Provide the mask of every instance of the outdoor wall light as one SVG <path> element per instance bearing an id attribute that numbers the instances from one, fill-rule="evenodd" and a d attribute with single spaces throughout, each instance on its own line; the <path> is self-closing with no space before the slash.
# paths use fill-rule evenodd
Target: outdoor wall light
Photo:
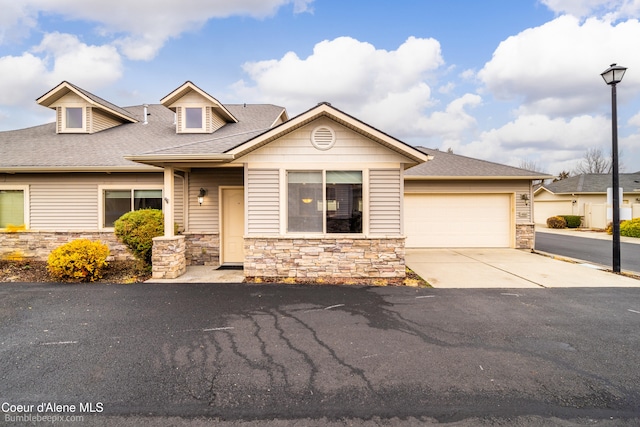
<path id="1" fill-rule="evenodd" d="M 528 207 L 529 202 L 529 198 L 528 194 L 522 194 L 521 196 L 521 200 L 523 200 Z"/>
<path id="2" fill-rule="evenodd" d="M 577 200 L 572 200 L 572 204 L 574 204 L 574 206 L 577 202 Z"/>
<path id="3" fill-rule="evenodd" d="M 303 198 L 301 199 L 303 203 L 308 204 L 312 202 L 314 200 L 311 198 Z"/>
<path id="4" fill-rule="evenodd" d="M 200 188 L 198 196 L 198 201 L 199 205 L 202 205 L 205 196 L 207 192 L 208 191 L 203 188 Z"/>

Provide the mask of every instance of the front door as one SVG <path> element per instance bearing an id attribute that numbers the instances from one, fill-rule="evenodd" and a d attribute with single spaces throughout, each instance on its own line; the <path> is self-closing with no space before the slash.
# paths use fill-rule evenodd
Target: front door
<path id="1" fill-rule="evenodd" d="M 244 189 L 242 188 L 221 188 L 222 216 L 221 220 L 222 226 L 221 240 L 222 246 L 221 263 L 243 263 L 244 259 Z"/>

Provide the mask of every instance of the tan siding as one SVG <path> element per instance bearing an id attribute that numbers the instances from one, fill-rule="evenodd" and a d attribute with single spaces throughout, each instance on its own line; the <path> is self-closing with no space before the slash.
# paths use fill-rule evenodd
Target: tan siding
<path id="1" fill-rule="evenodd" d="M 96 231 L 98 227 L 99 215 L 98 209 L 99 185 L 122 185 L 122 188 L 130 188 L 131 186 L 162 185 L 163 179 L 162 174 L 151 173 L 147 174 L 79 174 L 24 174 L 7 175 L 1 178 L 0 182 L 13 184 L 30 185 L 30 229 L 35 230 L 57 231 L 74 230 Z"/>
<path id="2" fill-rule="evenodd" d="M 405 183 L 405 194 L 418 193 L 496 193 L 515 194 L 516 198 L 515 202 L 516 207 L 515 218 L 516 224 L 533 223 L 532 214 L 531 202 L 532 196 L 530 182 L 526 180 L 429 180 L 422 181 L 407 180 Z M 528 194 L 530 199 L 528 206 L 521 198 L 521 194 Z"/>
<path id="3" fill-rule="evenodd" d="M 181 133 L 182 131 L 182 120 L 183 112 L 182 108 L 184 107 L 180 107 L 176 108 L 176 131 L 177 133 Z"/>
<path id="4" fill-rule="evenodd" d="M 248 215 L 247 219 L 248 235 L 267 234 L 279 234 L 280 229 L 279 170 L 253 169 L 247 171 L 247 211 Z"/>
<path id="5" fill-rule="evenodd" d="M 188 223 L 190 232 L 219 232 L 219 186 L 242 186 L 244 181 L 244 171 L 240 168 L 221 168 L 219 169 L 207 169 L 193 170 L 190 174 L 188 196 L 189 204 L 188 211 L 189 219 Z M 198 193 L 200 188 L 207 189 L 207 194 L 203 203 L 200 207 L 197 200 Z"/>
<path id="6" fill-rule="evenodd" d="M 76 181 L 67 182 L 41 182 L 30 186 L 31 203 L 30 208 L 30 225 L 32 230 L 98 230 L 98 192 L 96 183 L 84 183 Z"/>
<path id="7" fill-rule="evenodd" d="M 56 106 L 56 133 L 61 133 L 62 131 L 62 107 L 58 106 L 57 108 Z"/>
<path id="8" fill-rule="evenodd" d="M 184 230 L 184 178 L 176 174 L 174 182 L 174 220 L 178 225 L 180 230 Z"/>
<path id="9" fill-rule="evenodd" d="M 111 128 L 117 126 L 121 124 L 121 122 L 97 109 L 93 108 L 89 109 L 86 110 L 92 110 L 92 127 L 91 132 L 97 132 Z"/>
<path id="10" fill-rule="evenodd" d="M 369 189 L 370 193 L 369 198 L 369 230 L 371 234 L 401 234 L 401 213 L 402 187 L 400 170 L 371 170 L 369 173 Z"/>
<path id="11" fill-rule="evenodd" d="M 242 162 L 253 163 L 280 163 L 284 161 L 309 168 L 309 164 L 316 164 L 320 162 L 335 163 L 358 163 L 364 165 L 370 165 L 374 163 L 400 163 L 408 161 L 405 157 L 327 118 L 320 118 L 307 125 L 294 131 L 273 142 L 254 151 L 241 159 Z M 316 149 L 311 143 L 311 135 L 313 130 L 320 125 L 327 126 L 333 129 L 336 135 L 336 143 L 331 149 L 325 150 Z"/>
<path id="12" fill-rule="evenodd" d="M 207 107 L 208 110 L 211 111 L 209 129 L 208 127 L 209 132 L 214 132 L 224 126 L 226 123 L 223 118 L 222 118 L 216 114 L 214 110 L 210 107 Z"/>

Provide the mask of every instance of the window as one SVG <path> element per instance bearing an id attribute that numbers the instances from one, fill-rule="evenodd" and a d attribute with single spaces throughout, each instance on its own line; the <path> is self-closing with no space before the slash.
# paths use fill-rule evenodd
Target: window
<path id="1" fill-rule="evenodd" d="M 71 129 L 83 129 L 83 122 L 82 118 L 83 114 L 83 107 L 68 107 L 65 109 L 66 113 L 66 128 Z"/>
<path id="2" fill-rule="evenodd" d="M 113 227 L 116 220 L 121 216 L 129 211 L 149 208 L 158 209 L 162 209 L 162 190 L 156 189 L 129 189 L 125 190 L 117 189 L 112 190 L 104 190 L 104 214 L 103 227 Z"/>
<path id="3" fill-rule="evenodd" d="M 356 171 L 294 171 L 290 171 L 288 175 L 288 222 L 287 231 L 293 232 L 362 233 L 362 212 L 363 208 L 362 195 L 362 171 Z"/>
<path id="4" fill-rule="evenodd" d="M 190 129 L 203 129 L 202 108 L 185 108 L 185 128 Z"/>
<path id="5" fill-rule="evenodd" d="M 4 189 L 0 189 L 0 229 L 7 228 L 11 226 L 21 226 L 26 224 L 25 217 L 25 190 Z"/>

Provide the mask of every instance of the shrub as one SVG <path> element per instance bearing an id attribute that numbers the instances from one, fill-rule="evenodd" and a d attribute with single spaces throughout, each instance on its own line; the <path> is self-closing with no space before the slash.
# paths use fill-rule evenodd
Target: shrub
<path id="1" fill-rule="evenodd" d="M 102 269 L 108 265 L 106 260 L 110 252 L 108 246 L 99 241 L 92 241 L 88 239 L 77 239 L 62 245 L 52 251 L 48 258 L 47 269 L 52 277 L 59 280 L 68 281 L 73 281 L 92 282 L 102 277 Z"/>
<path id="2" fill-rule="evenodd" d="M 566 228 L 567 224 L 566 220 L 563 217 L 559 216 L 552 216 L 554 217 L 549 217 L 547 220 L 547 226 L 550 228 L 559 229 Z"/>
<path id="3" fill-rule="evenodd" d="M 164 235 L 164 218 L 161 210 L 153 209 L 143 209 L 126 213 L 116 220 L 114 225 L 115 229 L 115 233 L 119 240 L 127 246 L 132 252 L 135 257 L 149 265 L 151 265 L 153 238 Z"/>
<path id="4" fill-rule="evenodd" d="M 576 228 L 580 227 L 582 221 L 582 217 L 581 216 L 573 215 L 560 215 L 566 222 L 568 228 Z"/>
<path id="5" fill-rule="evenodd" d="M 633 218 L 635 219 L 623 221 L 620 226 L 620 233 L 622 236 L 633 237 L 640 237 L 640 218 Z"/>

